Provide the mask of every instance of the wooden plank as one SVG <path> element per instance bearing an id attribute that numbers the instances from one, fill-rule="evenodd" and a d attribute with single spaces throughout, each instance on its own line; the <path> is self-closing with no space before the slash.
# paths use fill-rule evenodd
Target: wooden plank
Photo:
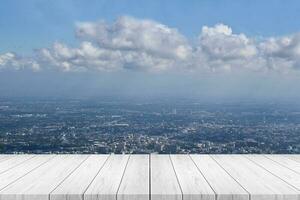
<path id="1" fill-rule="evenodd" d="M 108 159 L 98 175 L 97 175 L 84 194 L 84 199 L 87 200 L 115 200 L 116 198 L 117 192 L 123 176 L 129 157 L 129 155 L 111 155 Z"/>
<path id="2" fill-rule="evenodd" d="M 249 198 L 249 193 L 242 188 L 231 176 L 208 155 L 191 155 L 191 157 L 210 185 L 216 193 L 217 195 L 217 199 L 220 200 L 248 200 Z"/>
<path id="3" fill-rule="evenodd" d="M 150 187 L 149 182 L 149 155 L 131 155 L 130 157 L 118 192 L 117 197 L 118 200 L 149 200 L 149 191 Z"/>
<path id="4" fill-rule="evenodd" d="M 300 155 L 298 154 L 296 155 L 286 155 L 286 157 L 296 161 L 300 163 Z"/>
<path id="5" fill-rule="evenodd" d="M 170 155 L 171 160 L 176 174 L 178 179 L 178 181 L 182 191 L 184 200 L 214 200 L 215 198 L 215 194 L 214 192 L 197 167 L 188 155 Z"/>
<path id="6" fill-rule="evenodd" d="M 212 157 L 236 180 L 249 192 L 251 196 L 251 200 L 296 200 L 300 199 L 299 192 L 291 186 L 287 184 L 283 181 L 241 155 L 213 155 Z"/>
<path id="7" fill-rule="evenodd" d="M 1 154 L 0 157 L 0 162 L 1 162 L 14 157 L 16 155 L 10 154 Z"/>
<path id="8" fill-rule="evenodd" d="M 151 155 L 151 200 L 182 200 L 182 193 L 174 170 L 169 155 Z"/>
<path id="9" fill-rule="evenodd" d="M 7 159 L 2 162 L 0 162 L 0 174 L 5 172 L 21 164 L 27 160 L 34 157 L 34 155 L 17 155 L 19 156 L 14 156 L 11 158 Z"/>
<path id="10" fill-rule="evenodd" d="M 265 155 L 265 156 L 274 161 L 294 171 L 295 171 L 295 172 L 300 174 L 300 163 L 293 159 L 291 159 L 285 155 Z"/>
<path id="11" fill-rule="evenodd" d="M 235 155 L 215 155 L 211 156 L 205 155 L 151 155 L 151 159 L 146 155 L 113 155 L 105 161 L 108 155 L 41 155 L 37 156 L 29 155 L 16 155 L 0 162 L 0 170 L 5 169 L 0 175 L 0 200 L 79 200 L 87 199 L 120 200 L 149 200 L 151 194 L 151 200 L 164 200 L 215 199 L 214 191 L 218 200 L 244 200 L 248 199 L 247 191 L 251 194 L 251 200 L 288 200 L 300 199 L 300 175 L 297 171 L 300 166 L 300 162 L 296 161 L 300 156 L 290 155 L 257 155 L 253 156 Z"/>
<path id="12" fill-rule="evenodd" d="M 53 200 L 83 200 L 83 194 L 95 177 L 100 171 L 103 166 L 109 155 L 91 155 L 88 159 L 84 161 L 85 162 L 79 166 L 75 171 L 50 194 L 50 199 Z"/>
<path id="13" fill-rule="evenodd" d="M 49 193 L 55 189 L 60 183 L 80 165 L 87 157 L 86 155 L 59 155 L 57 156 L 38 168 L 20 179 L 14 183 L 7 186 L 4 190 L 0 191 L 0 200 L 16 200 L 20 199 L 25 200 L 49 200 Z"/>
<path id="14" fill-rule="evenodd" d="M 246 157 L 254 162 L 258 165 L 265 169 L 274 175 L 278 177 L 292 186 L 300 191 L 300 174 L 297 173 L 285 167 L 266 157 L 262 155 L 246 155 Z"/>
<path id="15" fill-rule="evenodd" d="M 41 165 L 45 163 L 54 157 L 56 155 L 39 155 L 41 156 L 36 156 L 31 159 L 26 160 L 25 162 L 20 165 L 17 166 L 12 169 L 0 174 L 0 190 L 4 189 L 5 187 L 14 182 L 28 173 L 37 168 Z"/>

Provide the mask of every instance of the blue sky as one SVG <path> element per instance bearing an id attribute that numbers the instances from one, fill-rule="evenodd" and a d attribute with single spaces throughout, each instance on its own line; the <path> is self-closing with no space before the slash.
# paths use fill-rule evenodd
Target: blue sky
<path id="1" fill-rule="evenodd" d="M 183 34 L 192 39 L 197 37 L 203 25 L 211 26 L 217 23 L 229 24 L 237 33 L 241 32 L 251 36 L 257 37 L 282 35 L 291 33 L 298 32 L 300 28 L 300 1 L 294 0 L 285 1 L 283 0 L 190 0 L 186 1 L 180 0 L 147 0 L 143 1 L 139 0 L 91 0 L 87 1 L 81 0 L 53 0 L 49 1 L 43 0 L 2 0 L 0 8 L 0 53 L 11 51 L 26 54 L 30 53 L 34 49 L 49 46 L 55 41 L 61 41 L 71 44 L 75 44 L 74 31 L 74 24 L 78 21 L 93 21 L 101 19 L 109 21 L 115 20 L 118 16 L 127 15 L 139 18 L 148 18 L 178 29 Z"/>
<path id="2" fill-rule="evenodd" d="M 68 94 L 72 96 L 98 96 L 102 94 L 145 96 L 194 96 L 204 98 L 237 98 L 300 99 L 300 0 L 167 0 L 27 0 L 2 0 L 0 5 L 0 96 L 62 96 Z"/>

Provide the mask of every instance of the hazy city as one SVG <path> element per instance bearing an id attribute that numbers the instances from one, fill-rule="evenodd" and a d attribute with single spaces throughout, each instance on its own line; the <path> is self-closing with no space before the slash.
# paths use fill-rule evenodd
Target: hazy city
<path id="1" fill-rule="evenodd" d="M 238 1 L 233 3 L 228 1 L 138 1 L 92 0 L 88 2 L 80 0 L 26 1 L 4 0 L 0 12 L 0 153 L 11 154 L 39 153 L 56 154 L 110 154 L 170 154 L 224 154 L 300 154 L 300 31 L 299 14 L 299 4 L 296 0 L 286 4 L 279 0 L 270 1 Z"/>
<path id="2" fill-rule="evenodd" d="M 142 0 L 0 0 L 0 200 L 300 200 L 300 0 L 294 0 Z"/>
<path id="3" fill-rule="evenodd" d="M 118 153 L 201 153 L 209 153 L 213 154 L 224 153 L 300 153 L 300 107 L 296 105 L 270 103 L 261 105 L 250 103 L 205 103 L 185 102 L 169 104 L 164 102 L 148 103 L 136 103 L 112 101 L 108 102 L 98 101 L 76 100 L 20 100 L 16 99 L 12 101 L 0 100 L 0 153 L 7 153 Z"/>

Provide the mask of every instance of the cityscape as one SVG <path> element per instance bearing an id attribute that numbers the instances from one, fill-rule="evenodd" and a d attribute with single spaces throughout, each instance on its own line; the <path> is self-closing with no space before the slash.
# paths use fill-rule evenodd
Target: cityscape
<path id="1" fill-rule="evenodd" d="M 0 200 L 300 200 L 300 1 L 222 0 L 121 0 L 1 0 L 0 15 Z"/>
<path id="2" fill-rule="evenodd" d="M 300 154 L 300 26 L 299 15 L 300 5 L 299 1 L 292 0 L 287 3 L 281 0 L 265 1 L 182 1 L 98 0 L 94 1 L 70 0 L 37 1 L 3 0 L 0 12 L 0 154 L 265 154 Z"/>
<path id="3" fill-rule="evenodd" d="M 60 153 L 83 154 L 108 153 L 123 154 L 127 153 L 138 154 L 158 153 L 163 154 L 171 153 L 190 154 L 196 153 L 211 154 L 232 154 L 275 153 L 286 154 L 300 153 L 300 107 L 296 105 L 271 103 L 259 104 L 246 102 L 238 103 L 199 103 L 191 101 L 186 101 L 178 103 L 167 103 L 163 101 L 151 103 L 135 103 L 127 101 L 49 100 L 24 100 L 16 99 L 12 100 L 2 99 L 0 103 L 0 153 L 18 154 L 29 153 Z"/>

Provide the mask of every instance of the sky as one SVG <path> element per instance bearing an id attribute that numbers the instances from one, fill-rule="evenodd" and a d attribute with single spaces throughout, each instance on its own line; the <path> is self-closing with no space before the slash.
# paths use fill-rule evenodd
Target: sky
<path id="1" fill-rule="evenodd" d="M 81 97 L 122 96 L 141 97 L 169 97 L 223 100 L 224 99 L 285 100 L 300 100 L 300 19 L 300 2 L 296 0 L 285 1 L 281 0 L 264 1 L 258 0 L 193 0 L 186 1 L 174 0 L 88 0 L 50 0 L 2 0 L 0 9 L 0 96 L 66 97 L 77 98 Z"/>

